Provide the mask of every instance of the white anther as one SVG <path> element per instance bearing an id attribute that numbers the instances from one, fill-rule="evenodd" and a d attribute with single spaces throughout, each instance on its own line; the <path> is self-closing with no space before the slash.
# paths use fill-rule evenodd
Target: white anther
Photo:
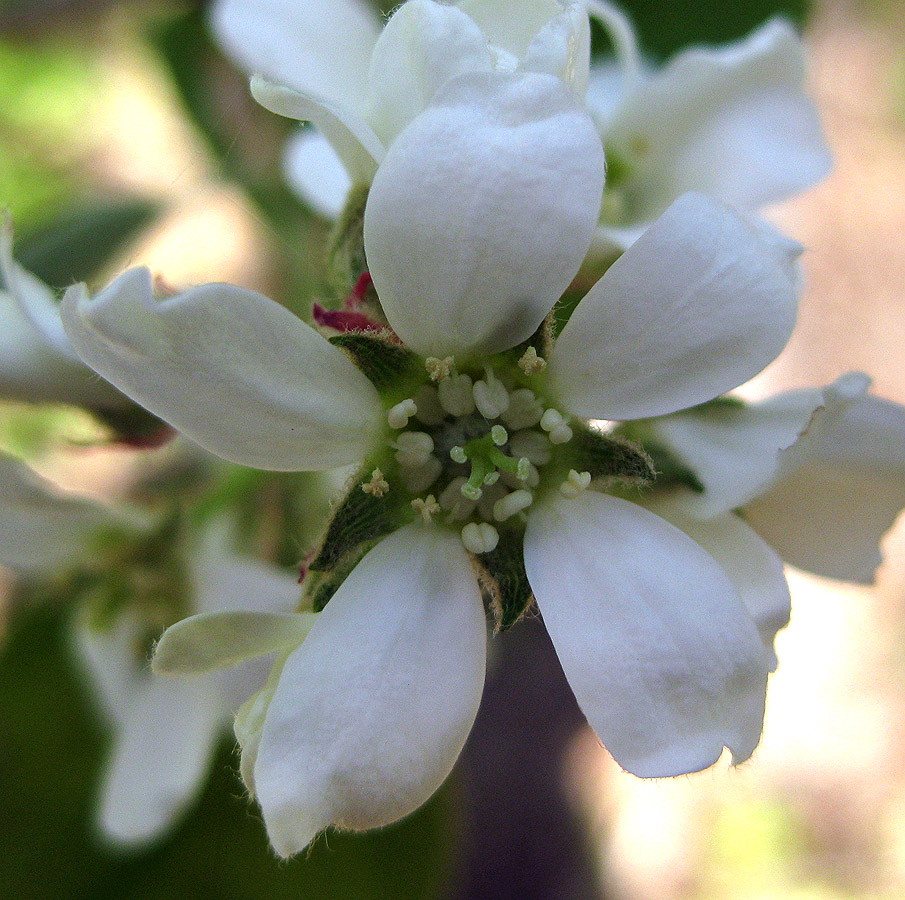
<path id="1" fill-rule="evenodd" d="M 536 488 L 540 481 L 540 477 L 538 469 L 524 458 L 524 466 L 520 463 L 519 467 L 520 471 L 517 473 L 503 472 L 501 476 L 501 482 L 514 490 L 525 487 L 532 488 Z"/>
<path id="2" fill-rule="evenodd" d="M 440 495 L 439 500 L 442 509 L 446 510 L 450 515 L 450 519 L 460 521 L 470 517 L 475 507 L 475 502 L 465 499 L 461 492 L 461 488 L 468 480 L 464 477 L 457 477 L 450 482 Z"/>
<path id="3" fill-rule="evenodd" d="M 457 417 L 467 415 L 474 411 L 475 407 L 472 386 L 472 380 L 468 375 L 461 374 L 457 375 L 451 375 L 438 383 L 438 395 L 441 406 L 449 414 Z"/>
<path id="4" fill-rule="evenodd" d="M 505 386 L 494 374 L 488 365 L 485 369 L 485 378 L 476 382 L 473 387 L 473 398 L 478 411 L 487 419 L 497 418 L 509 408 L 509 394 Z"/>
<path id="5" fill-rule="evenodd" d="M 433 516 L 441 511 L 441 508 L 433 494 L 429 494 L 425 499 L 416 498 L 411 501 L 411 505 L 414 510 L 420 514 L 422 519 L 425 524 L 430 524 Z"/>
<path id="6" fill-rule="evenodd" d="M 415 416 L 419 421 L 428 426 L 435 426 L 441 424 L 445 416 L 445 412 L 440 403 L 436 387 L 429 385 L 424 385 L 414 394 L 414 399 L 417 409 Z"/>
<path id="7" fill-rule="evenodd" d="M 499 541 L 499 534 L 495 527 L 487 523 L 469 523 L 462 528 L 461 539 L 465 549 L 474 554 L 480 554 L 490 552 L 495 549 Z"/>
<path id="8" fill-rule="evenodd" d="M 533 501 L 533 496 L 528 490 L 520 489 L 508 494 L 494 504 L 493 513 L 494 519 L 501 522 L 520 512 L 530 506 Z"/>
<path id="9" fill-rule="evenodd" d="M 532 346 L 527 349 L 518 362 L 518 365 L 526 375 L 533 375 L 538 374 L 546 368 L 546 360 L 538 355 L 536 349 Z"/>
<path id="10" fill-rule="evenodd" d="M 500 480 L 495 484 L 490 486 L 483 491 L 483 495 L 477 504 L 476 511 L 480 518 L 488 522 L 495 522 L 493 514 L 494 506 L 496 502 L 506 496 L 509 492 L 505 485 Z"/>
<path id="11" fill-rule="evenodd" d="M 426 369 L 431 380 L 437 382 L 449 377 L 454 368 L 454 357 L 449 356 L 442 359 L 434 357 L 428 357 L 425 361 Z"/>
<path id="12" fill-rule="evenodd" d="M 393 445 L 397 450 L 395 457 L 399 465 L 407 467 L 419 467 L 425 464 L 432 454 L 434 447 L 433 439 L 426 432 L 403 432 L 397 438 Z"/>
<path id="13" fill-rule="evenodd" d="M 450 458 L 457 463 L 464 464 L 468 458 L 463 447 L 456 445 L 451 448 L 449 452 Z"/>
<path id="14" fill-rule="evenodd" d="M 552 444 L 557 445 L 569 442 L 573 436 L 573 432 L 570 426 L 564 423 L 560 423 L 549 432 L 549 439 Z"/>
<path id="15" fill-rule="evenodd" d="M 443 466 L 438 457 L 431 455 L 423 465 L 416 467 L 404 467 L 400 469 L 400 475 L 407 490 L 413 494 L 420 494 L 433 484 L 443 471 Z"/>
<path id="16" fill-rule="evenodd" d="M 546 435 L 534 430 L 523 430 L 511 435 L 509 443 L 511 452 L 514 457 L 524 457 L 536 466 L 541 466 L 549 462 L 552 454 L 552 448 L 549 440 Z"/>
<path id="17" fill-rule="evenodd" d="M 573 499 L 577 497 L 589 486 L 591 479 L 590 472 L 585 471 L 580 473 L 573 469 L 570 470 L 566 479 L 560 484 L 560 491 L 563 496 L 569 499 Z"/>
<path id="18" fill-rule="evenodd" d="M 505 428 L 500 425 L 494 425 L 490 432 L 492 441 L 496 446 L 501 447 L 505 445 L 508 440 L 508 434 Z"/>
<path id="19" fill-rule="evenodd" d="M 408 398 L 393 406 L 387 413 L 387 420 L 390 427 L 394 429 L 401 429 L 407 426 L 409 419 L 417 412 L 417 408 L 413 399 Z"/>
<path id="20" fill-rule="evenodd" d="M 460 489 L 462 496 L 469 500 L 477 502 L 481 498 L 483 493 L 482 489 L 471 484 L 466 481 Z"/>
<path id="21" fill-rule="evenodd" d="M 509 394 L 509 408 L 501 417 L 506 426 L 513 430 L 517 430 L 534 426 L 540 421 L 544 411 L 534 392 L 525 388 L 519 388 Z"/>
<path id="22" fill-rule="evenodd" d="M 543 414 L 540 420 L 540 427 L 545 431 L 549 432 L 565 421 L 564 417 L 555 408 L 548 408 Z"/>
<path id="23" fill-rule="evenodd" d="M 389 484 L 385 479 L 380 468 L 376 468 L 372 471 L 370 481 L 362 483 L 361 488 L 363 492 L 379 498 L 384 496 L 389 490 Z"/>

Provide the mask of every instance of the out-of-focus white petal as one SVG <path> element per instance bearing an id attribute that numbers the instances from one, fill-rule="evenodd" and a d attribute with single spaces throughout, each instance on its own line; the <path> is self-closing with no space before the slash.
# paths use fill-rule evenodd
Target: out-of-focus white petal
<path id="1" fill-rule="evenodd" d="M 683 495 L 666 501 L 647 504 L 651 510 L 679 528 L 700 545 L 717 560 L 731 580 L 751 617 L 757 626 L 767 652 L 771 670 L 775 670 L 777 662 L 774 646 L 776 634 L 789 623 L 791 609 L 791 599 L 781 559 L 751 527 L 735 514 L 729 513 L 704 521 L 690 515 L 685 508 Z"/>
<path id="2" fill-rule="evenodd" d="M 849 377 L 828 389 L 826 406 L 816 413 L 810 427 L 796 444 L 780 454 L 778 475 L 772 487 L 744 507 L 745 519 L 792 565 L 823 576 L 861 583 L 872 582 L 876 567 L 881 563 L 880 541 L 905 506 L 905 407 L 882 399 L 860 393 L 858 379 Z"/>
<path id="3" fill-rule="evenodd" d="M 209 451 L 239 464 L 275 470 L 302 470 L 328 468 L 359 460 L 372 448 L 383 426 L 380 402 L 375 388 L 344 354 L 283 307 L 258 294 L 225 284 L 202 285 L 168 300 L 155 300 L 149 271 L 135 268 L 121 276 L 92 300 L 80 285 L 68 290 L 61 311 L 70 339 L 84 361 L 132 398 L 168 422 Z"/>
<path id="4" fill-rule="evenodd" d="M 163 674 L 180 674 L 203 673 L 232 666 L 247 659 L 293 648 L 302 642 L 313 624 L 314 613 L 278 613 L 232 611 L 200 613 L 177 622 L 165 631 L 157 644 L 153 660 L 153 671 Z"/>
<path id="5" fill-rule="evenodd" d="M 678 196 L 690 190 L 703 192 L 747 210 L 784 198 L 814 184 L 827 174 L 831 162 L 815 109 L 804 90 L 804 53 L 791 24 L 774 19 L 740 43 L 719 49 L 695 48 L 681 53 L 664 70 L 636 82 L 606 126 L 605 141 L 607 152 L 616 156 L 630 168 L 623 189 L 628 219 L 634 222 L 652 221 Z"/>
<path id="6" fill-rule="evenodd" d="M 330 103 L 317 96 L 300 93 L 291 88 L 270 81 L 260 76 L 254 76 L 251 81 L 251 91 L 256 100 L 263 106 L 278 115 L 303 121 L 310 121 L 321 131 L 343 163 L 353 183 L 369 183 L 384 154 L 384 147 L 373 130 L 358 113 Z"/>
<path id="7" fill-rule="evenodd" d="M 663 414 L 702 403 L 748 380 L 776 357 L 788 340 L 795 322 L 797 306 L 795 261 L 801 246 L 752 224 L 728 207 L 701 195 L 689 194 L 677 200 L 607 272 L 580 303 L 554 346 L 548 369 L 550 384 L 568 411 L 586 418 L 631 419 Z"/>
<path id="8" fill-rule="evenodd" d="M 114 842 L 126 845 L 138 845 L 153 839 L 175 823 L 196 797 L 208 768 L 216 739 L 228 716 L 212 679 L 158 679 L 145 677 L 138 680 L 131 703 L 116 734 L 100 797 L 99 819 L 105 835 Z"/>
<path id="9" fill-rule="evenodd" d="M 215 35 L 226 52 L 249 74 L 260 74 L 304 93 L 319 96 L 329 103 L 358 111 L 362 108 L 369 61 L 381 27 L 379 17 L 372 5 L 364 0 L 216 0 L 211 9 L 211 22 Z"/>
<path id="10" fill-rule="evenodd" d="M 72 565 L 94 553 L 100 530 L 124 525 L 114 512 L 96 502 L 61 491 L 14 458 L 0 454 L 0 563 L 18 573 L 41 573 Z"/>
<path id="11" fill-rule="evenodd" d="M 649 422 L 654 438 L 694 472 L 705 489 L 702 493 L 687 496 L 686 505 L 688 512 L 700 518 L 709 518 L 737 509 L 766 489 L 776 476 L 780 451 L 793 445 L 808 426 L 815 412 L 824 402 L 823 392 L 817 388 L 784 393 L 760 402 L 737 406 L 719 405 L 699 407 L 656 419 Z"/>
<path id="12" fill-rule="evenodd" d="M 312 127 L 301 131 L 290 139 L 285 146 L 283 159 L 286 178 L 296 193 L 318 213 L 329 220 L 336 220 L 342 211 L 352 184 L 349 174 L 329 142 L 320 132 Z"/>
<path id="13" fill-rule="evenodd" d="M 438 89 L 453 77 L 472 71 L 492 71 L 493 60 L 485 38 L 480 29 L 470 17 L 454 6 L 447 6 L 431 0 L 409 0 L 398 8 L 385 27 L 375 46 L 369 72 L 367 118 L 384 144 L 388 146 L 399 132 L 429 104 Z"/>
<path id="14" fill-rule="evenodd" d="M 422 355 L 490 353 L 510 348 L 530 336 L 576 273 L 594 229 L 603 181 L 603 153 L 594 127 L 562 82 L 548 75 L 529 73 L 517 75 L 480 74 L 460 76 L 440 90 L 429 108 L 412 122 L 393 143 L 374 181 L 366 208 L 364 238 L 370 271 L 391 325 L 407 345 Z"/>
<path id="15" fill-rule="evenodd" d="M 484 609 L 468 558 L 457 535 L 418 524 L 404 527 L 380 542 L 353 571 L 317 619 L 306 641 L 287 660 L 265 719 L 254 774 L 255 787 L 273 847 L 284 857 L 299 852 L 326 826 L 360 829 L 382 826 L 403 817 L 425 802 L 446 778 L 461 749 L 476 715 L 484 678 L 486 639 Z"/>
<path id="16" fill-rule="evenodd" d="M 525 71 L 543 72 L 563 79 L 571 88 L 576 97 L 583 99 L 588 87 L 591 37 L 589 19 L 582 3 L 571 3 L 545 25 L 534 38 L 526 51 L 521 67 Z"/>
<path id="17" fill-rule="evenodd" d="M 505 51 L 517 60 L 522 59 L 534 38 L 549 21 L 562 12 L 563 4 L 555 0 L 462 0 L 456 5 L 478 24 L 490 43 Z"/>
<path id="18" fill-rule="evenodd" d="M 608 750 L 623 767 L 641 777 L 673 776 L 702 769 L 715 763 L 726 745 L 737 764 L 751 756 L 761 733 L 768 663 L 759 633 L 723 569 L 701 547 L 669 523 L 637 505 L 612 497 L 587 491 L 574 500 L 552 494 L 532 509 L 525 537 L 525 563 L 528 577 L 565 673 L 583 711 Z"/>

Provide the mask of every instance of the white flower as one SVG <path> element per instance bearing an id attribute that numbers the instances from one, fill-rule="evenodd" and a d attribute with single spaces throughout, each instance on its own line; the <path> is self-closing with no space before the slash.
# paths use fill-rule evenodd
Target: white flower
<path id="1" fill-rule="evenodd" d="M 7 218 L 0 231 L 0 271 L 6 290 L 0 290 L 0 397 L 14 400 L 68 403 L 89 408 L 116 411 L 132 407 L 131 401 L 85 365 L 74 351 L 63 329 L 53 291 L 15 261 L 12 254 L 12 226 Z"/>
<path id="2" fill-rule="evenodd" d="M 621 64 L 593 64 L 586 103 L 600 130 L 608 159 L 608 182 L 594 247 L 597 252 L 623 251 L 683 192 L 700 191 L 748 212 L 791 196 L 823 179 L 832 165 L 815 109 L 804 90 L 804 52 L 793 26 L 780 19 L 772 20 L 742 41 L 717 49 L 698 47 L 682 51 L 664 68 L 652 71 L 640 65 L 632 32 L 611 5 L 600 0 L 588 0 L 589 9 L 612 34 Z"/>
<path id="3" fill-rule="evenodd" d="M 256 75 L 251 89 L 260 103 L 277 114 L 314 123 L 318 130 L 303 131 L 288 144 L 286 155 L 287 176 L 305 200 L 329 218 L 338 217 L 352 184 L 369 184 L 388 147 L 399 132 L 429 104 L 436 91 L 451 78 L 467 72 L 511 71 L 518 69 L 556 74 L 569 82 L 580 97 L 587 87 L 591 29 L 582 3 L 551 0 L 462 0 L 456 3 L 410 0 L 400 6 L 383 28 L 374 7 L 363 0 L 217 0 L 211 11 L 211 25 L 223 48 L 248 72 Z"/>
<path id="4" fill-rule="evenodd" d="M 296 853 L 330 823 L 362 829 L 391 821 L 419 806 L 447 775 L 472 725 L 483 680 L 485 619 L 469 559 L 489 559 L 507 540 L 524 543 L 524 568 L 571 685 L 592 726 L 621 765 L 640 776 L 673 775 L 708 767 L 728 745 L 736 762 L 747 759 L 759 740 L 769 659 L 755 625 L 723 568 L 683 533 L 638 505 L 586 489 L 590 475 L 569 465 L 580 456 L 579 437 L 594 442 L 583 420 L 648 417 L 703 402 L 744 381 L 776 357 L 795 322 L 795 246 L 768 234 L 716 202 L 692 194 L 678 201 L 618 260 L 580 303 L 545 360 L 531 349 L 508 352 L 533 335 L 582 262 L 597 222 L 604 156 L 596 131 L 561 81 L 546 74 L 468 74 L 448 83 L 394 141 L 374 179 L 364 221 L 368 265 L 387 319 L 404 344 L 421 359 L 404 394 L 384 399 L 350 359 L 275 302 L 228 285 L 207 285 L 158 303 L 146 272 L 129 271 L 93 300 L 76 287 L 64 297 L 63 314 L 69 336 L 85 360 L 130 395 L 210 450 L 236 462 L 276 469 L 308 469 L 379 458 L 380 468 L 366 467 L 357 496 L 407 499 L 405 483 L 416 482 L 412 519 L 368 552 L 318 616 L 309 638 L 287 656 L 266 690 L 240 717 L 244 764 L 278 853 Z M 204 646 L 204 619 L 180 627 L 183 644 Z M 265 626 L 258 651 L 286 649 Z"/>
<path id="5" fill-rule="evenodd" d="M 755 404 L 690 410 L 649 422 L 653 436 L 695 472 L 705 489 L 700 493 L 685 492 L 680 501 L 686 515 L 698 520 L 714 520 L 739 509 L 746 522 L 792 565 L 824 576 L 862 583 L 870 582 L 880 561 L 879 542 L 905 506 L 905 407 L 867 394 L 869 379 L 859 373 L 850 373 L 826 388 L 789 391 Z"/>
<path id="6" fill-rule="evenodd" d="M 122 846 L 138 846 L 156 838 L 172 827 L 194 800 L 205 779 L 217 741 L 242 703 L 264 685 L 269 667 L 263 659 L 230 671 L 181 681 L 152 675 L 147 662 L 148 643 L 162 631 L 159 611 L 130 596 L 128 604 L 100 627 L 88 602 L 82 605 L 74 619 L 75 646 L 112 733 L 112 747 L 104 772 L 98 800 L 98 825 L 107 839 Z M 34 577 L 89 566 L 96 572 L 106 538 L 115 533 L 137 542 L 154 527 L 154 520 L 127 508 L 111 507 L 59 491 L 16 460 L 0 455 L 0 563 L 17 572 Z M 290 613 L 298 598 L 296 578 L 250 559 L 239 558 L 226 550 L 224 529 L 210 527 L 189 556 L 188 596 L 166 598 L 194 613 L 215 611 L 228 617 L 234 608 L 278 615 L 284 632 L 300 641 L 310 626 L 312 615 Z M 248 612 L 231 614 L 238 623 Z"/>

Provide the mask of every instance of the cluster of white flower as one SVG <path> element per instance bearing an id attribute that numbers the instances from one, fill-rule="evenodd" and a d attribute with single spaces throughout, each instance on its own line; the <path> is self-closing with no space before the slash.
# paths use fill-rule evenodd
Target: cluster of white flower
<path id="1" fill-rule="evenodd" d="M 81 284 L 68 289 L 58 314 L 45 289 L 13 262 L 8 231 L 1 248 L 5 279 L 30 350 L 3 347 L 2 383 L 33 399 L 63 376 L 72 399 L 89 404 L 137 403 L 208 451 L 239 465 L 286 472 L 358 466 L 298 590 L 281 573 L 206 550 L 192 558 L 190 613 L 163 633 L 153 661 L 158 673 L 207 673 L 275 654 L 276 663 L 244 685 L 235 725 L 245 782 L 259 802 L 276 852 L 294 855 L 330 824 L 360 830 L 392 822 L 423 804 L 449 774 L 475 719 L 484 681 L 487 613 L 505 630 L 536 601 L 576 697 L 595 732 L 622 767 L 641 777 L 673 776 L 709 767 L 728 748 L 735 763 L 748 759 L 759 742 L 774 637 L 789 619 L 789 597 L 780 558 L 837 577 L 868 580 L 879 562 L 877 542 L 905 503 L 905 409 L 866 395 L 867 378 L 848 375 L 832 386 L 749 405 L 722 397 L 776 359 L 793 332 L 799 291 L 798 246 L 750 215 L 761 205 L 816 183 L 830 165 L 814 109 L 804 93 L 802 49 L 791 27 L 777 20 L 732 48 L 687 51 L 659 72 L 644 66 L 622 14 L 599 0 L 408 0 L 382 24 L 364 0 L 218 0 L 212 23 L 225 48 L 251 73 L 254 97 L 278 114 L 312 122 L 287 148 L 287 175 L 319 211 L 338 217 L 351 187 L 368 191 L 361 226 L 367 281 L 350 328 L 310 326 L 272 300 L 228 284 L 208 284 L 159 300 L 147 269 L 128 270 L 93 298 Z M 85 638 L 94 664 L 107 672 L 120 735 L 109 786 L 111 830 L 132 839 L 162 828 L 191 793 L 225 710 L 235 711 L 237 692 L 209 682 L 151 679 L 136 696 L 121 682 L 117 630 L 104 644 Z M 40 542 L 46 567 L 75 558 L 107 523 L 99 508 L 56 497 L 4 462 L 19 544 L 0 548 L 2 561 L 24 570 Z M 126 804 L 124 782 L 148 756 L 147 730 L 165 708 L 168 732 L 184 711 L 186 730 L 168 735 L 176 765 Z M 617 63 L 590 64 L 590 14 L 612 37 Z M 579 271 L 601 276 L 578 302 L 569 288 Z M 815 538 L 817 520 L 834 524 L 833 540 Z"/>

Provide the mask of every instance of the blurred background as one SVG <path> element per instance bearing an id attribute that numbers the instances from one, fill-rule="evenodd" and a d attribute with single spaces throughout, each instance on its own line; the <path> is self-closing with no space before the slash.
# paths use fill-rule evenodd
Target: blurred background
<path id="1" fill-rule="evenodd" d="M 129 265 L 146 264 L 174 287 L 222 279 L 257 289 L 303 313 L 325 287 L 324 262 L 329 227 L 295 198 L 282 180 L 280 150 L 294 125 L 255 107 L 245 80 L 215 49 L 205 25 L 204 4 L 139 0 L 6 0 L 0 3 L 0 203 L 14 216 L 19 261 L 57 288 L 84 278 L 96 286 Z M 751 762 L 670 781 L 644 782 L 620 772 L 588 730 L 568 725 L 553 755 L 563 761 L 560 800 L 576 828 L 568 837 L 581 878 L 559 873 L 537 897 L 630 900 L 899 900 L 905 893 L 905 532 L 901 522 L 887 539 L 886 561 L 873 588 L 855 588 L 791 571 L 793 623 L 778 639 L 779 671 L 771 678 L 764 740 Z M 413 898 L 529 896 L 486 887 L 514 875 L 489 859 L 485 882 L 462 873 L 479 857 L 507 851 L 476 840 L 462 822 L 481 758 L 492 758 L 494 700 L 490 700 L 465 759 L 436 799 L 409 820 L 373 836 L 328 836 L 305 858 L 279 864 L 268 849 L 258 814 L 243 798 L 230 745 L 225 744 L 197 809 L 168 837 L 142 853 L 124 854 L 104 847 L 90 826 L 94 788 L 107 738 L 92 709 L 66 640 L 64 597 L 25 611 L 0 599 L 0 881 L 9 898 Z M 664 58 L 688 43 L 716 43 L 740 37 L 779 11 L 805 28 L 811 84 L 837 165 L 828 181 L 767 215 L 806 246 L 807 287 L 797 331 L 784 355 L 744 390 L 751 398 L 788 387 L 825 384 L 851 368 L 872 374 L 875 393 L 905 404 L 905 6 L 898 0 L 685 0 L 624 2 L 651 57 Z M 134 464 L 129 450 L 92 447 L 94 422 L 76 410 L 0 404 L 0 448 L 21 456 L 57 482 L 90 493 L 108 495 Z M 561 870 L 573 864 L 565 852 L 537 865 Z M 533 724 L 539 744 L 557 725 Z M 0 593 L 8 594 L 13 578 L 0 574 Z"/>

